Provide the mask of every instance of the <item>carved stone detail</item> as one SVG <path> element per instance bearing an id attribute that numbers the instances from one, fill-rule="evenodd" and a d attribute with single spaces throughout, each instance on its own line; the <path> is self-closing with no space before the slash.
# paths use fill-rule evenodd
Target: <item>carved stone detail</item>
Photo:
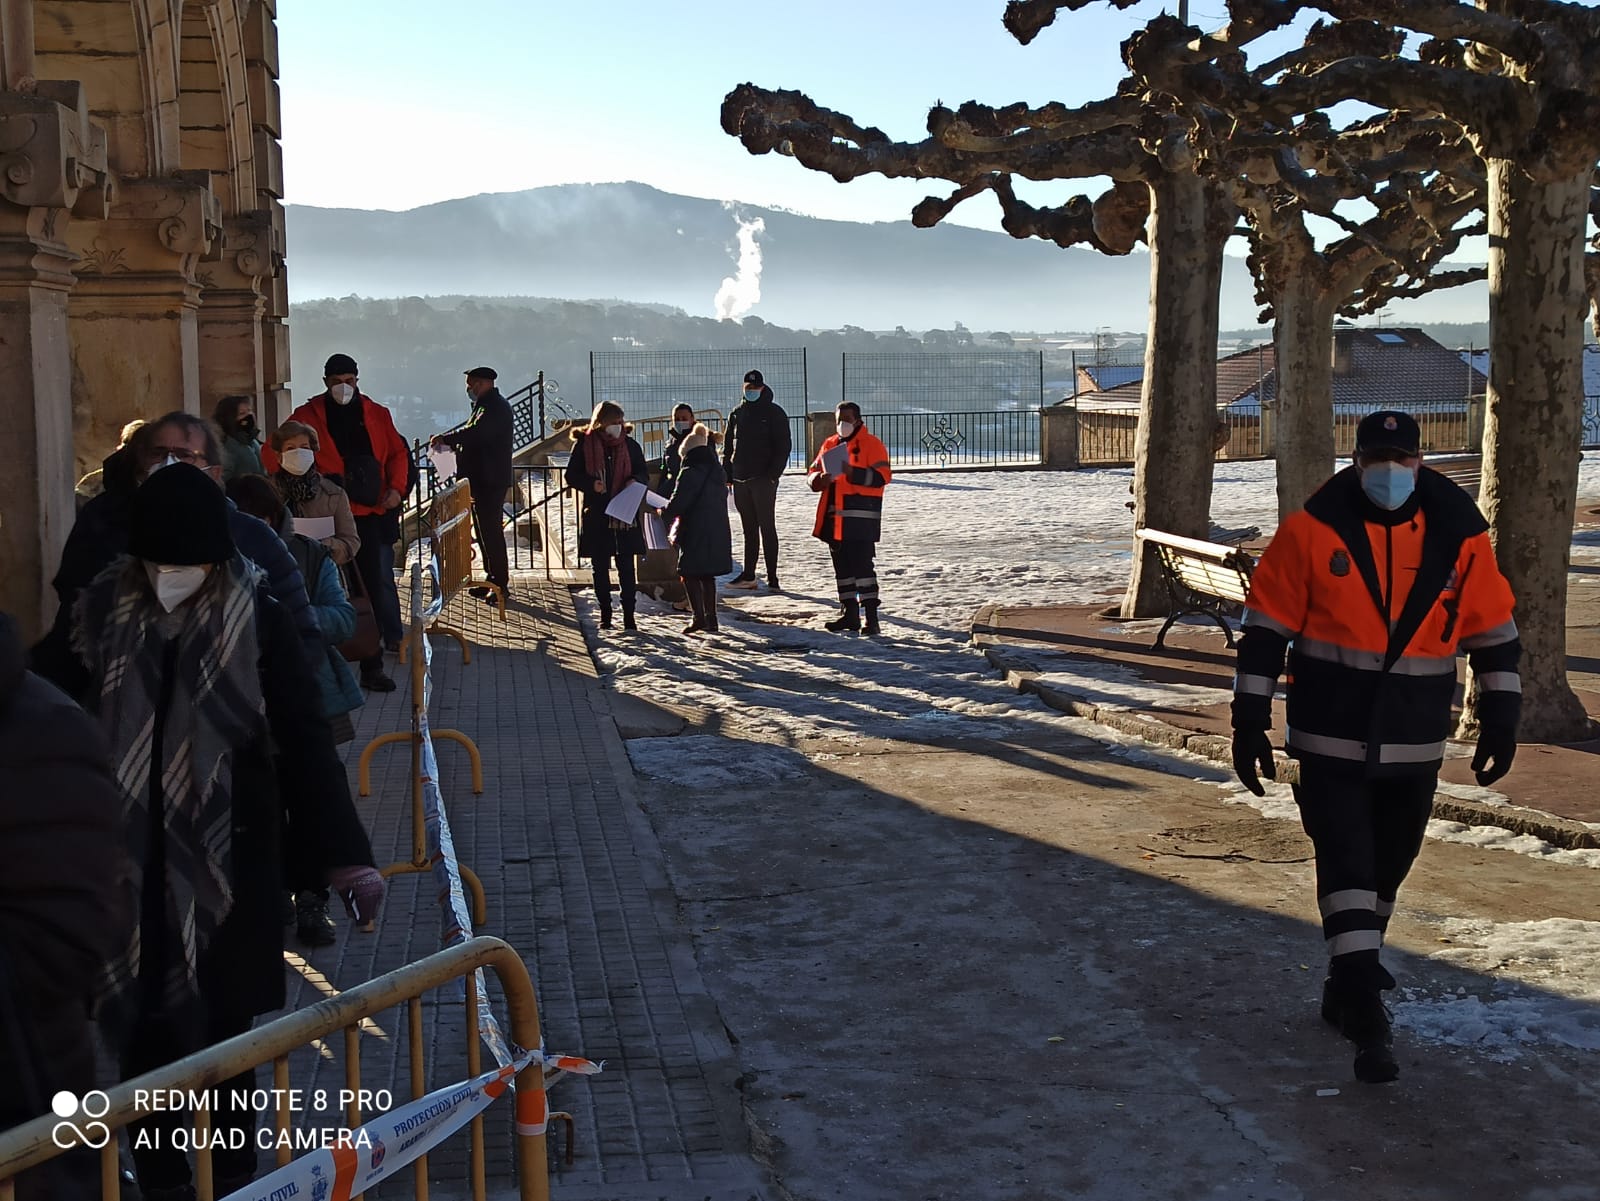
<path id="1" fill-rule="evenodd" d="M 92 208 L 94 190 L 106 187 L 107 176 L 105 132 L 90 122 L 80 86 L 65 81 L 45 81 L 32 93 L 0 92 L 0 198 L 22 207 L 74 208 L 83 190 L 89 189 Z"/>

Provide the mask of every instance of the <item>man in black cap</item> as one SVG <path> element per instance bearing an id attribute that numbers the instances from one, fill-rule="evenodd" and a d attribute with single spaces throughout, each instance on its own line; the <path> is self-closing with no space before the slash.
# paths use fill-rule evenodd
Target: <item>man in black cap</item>
<path id="1" fill-rule="evenodd" d="M 773 393 L 759 370 L 749 370 L 743 378 L 743 401 L 727 419 L 722 456 L 725 477 L 730 481 L 744 534 L 744 556 L 741 573 L 729 586 L 753 591 L 756 587 L 757 552 L 764 550 L 768 583 L 773 591 L 779 590 L 778 543 L 775 512 L 778 483 L 788 463 L 792 440 L 787 415 L 773 400 Z"/>
<path id="2" fill-rule="evenodd" d="M 1365 1082 L 1384 1083 L 1398 1076 L 1389 1016 L 1380 994 L 1396 985 L 1379 958 L 1399 888 L 1420 850 L 1447 741 L 1452 735 L 1457 651 L 1466 651 L 1479 692 L 1477 749 L 1471 764 L 1480 786 L 1498 781 L 1512 766 L 1520 706 L 1519 644 L 1511 589 L 1498 569 L 1486 522 L 1469 495 L 1444 476 L 1423 466 L 1418 425 L 1402 411 L 1379 411 L 1359 423 L 1353 465 L 1338 473 L 1281 524 L 1253 573 L 1238 651 L 1232 710 L 1234 768 L 1247 790 L 1263 796 L 1259 775 L 1275 776 L 1271 742 L 1272 700 L 1288 657 L 1286 750 L 1300 765 L 1294 797 L 1316 854 L 1316 885 L 1329 966 L 1322 997 L 1322 1016 L 1356 1045 L 1355 1075 Z"/>
<path id="3" fill-rule="evenodd" d="M 403 498 L 410 490 L 411 449 L 396 428 L 391 411 L 359 389 L 358 364 L 349 354 L 335 353 L 325 361 L 325 392 L 306 401 L 292 412 L 289 419 L 311 427 L 317 433 L 316 469 L 341 484 L 347 494 L 360 543 L 354 562 L 370 599 L 386 649 L 398 652 L 405 631 L 394 574 L 394 547 L 400 536 L 400 514 Z M 382 651 L 361 663 L 362 687 L 383 692 L 395 690 L 395 681 L 384 672 Z M 278 471 L 281 460 L 269 445 L 261 450 L 262 465 L 269 475 Z"/>
<path id="4" fill-rule="evenodd" d="M 504 591 L 508 587 L 509 573 L 503 522 L 505 497 L 512 484 L 513 422 L 512 410 L 495 385 L 497 374 L 492 368 L 480 366 L 466 371 L 466 391 L 472 405 L 471 416 L 463 426 L 432 438 L 433 447 L 451 447 L 457 454 L 457 474 L 468 479 L 480 551 L 487 580 Z M 470 593 L 494 602 L 492 589 L 474 586 Z"/>

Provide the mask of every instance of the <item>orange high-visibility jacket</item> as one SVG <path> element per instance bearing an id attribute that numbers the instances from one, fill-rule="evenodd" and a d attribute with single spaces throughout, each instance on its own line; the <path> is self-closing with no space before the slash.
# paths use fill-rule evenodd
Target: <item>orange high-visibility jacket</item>
<path id="1" fill-rule="evenodd" d="M 878 541 L 881 536 L 882 496 L 892 477 L 888 453 L 884 443 L 863 427 L 854 431 L 849 439 L 842 439 L 836 434 L 827 437 L 808 472 L 808 480 L 813 488 L 820 490 L 813 535 L 826 541 Z M 846 442 L 849 448 L 847 465 L 843 474 L 820 487 L 822 455 L 842 443 Z"/>
<path id="2" fill-rule="evenodd" d="M 1468 495 L 1442 475 L 1423 467 L 1413 498 L 1393 514 L 1382 514 L 1365 499 L 1354 466 L 1336 475 L 1281 525 L 1252 575 L 1239 652 L 1233 711 L 1235 729 L 1268 729 L 1271 697 L 1288 651 L 1286 747 L 1299 760 L 1374 777 L 1437 772 L 1452 728 L 1458 650 L 1468 652 L 1482 693 L 1480 721 L 1514 727 L 1520 706 L 1520 643 L 1513 616 L 1514 598 L 1497 565 L 1485 521 Z"/>

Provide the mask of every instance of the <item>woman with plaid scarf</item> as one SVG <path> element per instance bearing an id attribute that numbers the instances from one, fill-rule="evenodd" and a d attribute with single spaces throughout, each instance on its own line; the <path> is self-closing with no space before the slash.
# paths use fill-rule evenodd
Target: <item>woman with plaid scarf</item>
<path id="1" fill-rule="evenodd" d="M 73 647 L 90 675 L 83 702 L 108 737 L 132 871 L 125 903 L 139 917 L 132 938 L 114 962 L 99 1016 L 128 1078 L 250 1029 L 253 1017 L 285 1003 L 280 914 L 282 831 L 321 869 L 358 921 L 367 921 L 377 909 L 383 888 L 325 722 L 305 700 L 317 687 L 291 620 L 263 587 L 261 572 L 234 549 L 225 497 L 213 481 L 197 467 L 176 463 L 154 472 L 131 499 L 129 548 L 85 589 L 74 610 Z M 142 1196 L 180 1201 L 194 1196 L 186 1157 L 163 1138 L 133 1142 Z M 244 1130 L 244 1149 L 215 1154 L 219 1195 L 241 1188 L 255 1173 L 255 1113 L 225 1106 L 212 1119 L 218 1130 Z M 221 1084 L 223 1101 L 253 1086 L 253 1071 Z M 147 1120 L 152 1128 L 173 1129 L 180 1115 L 160 1114 Z"/>

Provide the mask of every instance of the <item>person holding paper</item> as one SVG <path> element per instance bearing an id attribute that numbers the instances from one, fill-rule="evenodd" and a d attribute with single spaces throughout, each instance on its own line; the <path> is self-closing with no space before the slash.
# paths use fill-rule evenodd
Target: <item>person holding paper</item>
<path id="1" fill-rule="evenodd" d="M 682 466 L 671 501 L 662 512 L 665 519 L 678 521 L 675 543 L 679 557 L 679 571 L 695 618 L 684 632 L 718 632 L 716 576 L 732 571 L 732 539 L 725 495 L 726 482 L 714 448 L 715 437 L 704 424 L 697 423 L 681 443 Z"/>
<path id="2" fill-rule="evenodd" d="M 271 435 L 269 446 L 277 457 L 280 468 L 273 477 L 274 484 L 296 523 L 296 531 L 320 542 L 335 564 L 342 568 L 354 560 L 360 548 L 361 541 L 347 495 L 343 489 L 318 471 L 316 461 L 320 440 L 316 430 L 308 425 L 293 420 L 282 423 Z"/>
<path id="3" fill-rule="evenodd" d="M 647 487 L 637 488 L 637 503 L 627 504 L 621 515 L 609 511 L 620 494 L 634 492 L 630 485 L 647 481 L 647 463 L 641 446 L 632 436 L 621 406 L 604 400 L 597 405 L 587 426 L 572 430 L 573 448 L 565 476 L 567 485 L 582 495 L 583 505 L 579 536 L 579 556 L 591 559 L 602 630 L 612 629 L 611 566 L 614 559 L 621 591 L 624 630 L 635 631 L 636 558 L 647 551 L 638 512 L 645 502 Z"/>
<path id="4" fill-rule="evenodd" d="M 882 496 L 892 474 L 885 444 L 866 430 L 858 405 L 846 402 L 836 407 L 836 433 L 825 440 L 808 474 L 809 487 L 820 494 L 813 534 L 828 544 L 833 563 L 841 609 L 840 617 L 824 623 L 833 632 L 864 632 L 871 637 L 879 634 L 879 593 L 874 564 L 876 545 L 881 536 Z"/>
<path id="5" fill-rule="evenodd" d="M 432 438 L 432 448 L 449 448 L 457 454 L 457 473 L 468 479 L 478 543 L 487 582 L 504 590 L 510 581 L 504 529 L 504 501 L 513 483 L 513 455 L 514 427 L 512 409 L 496 387 L 497 372 L 482 365 L 466 371 L 466 392 L 471 402 L 471 416 L 465 425 Z M 469 589 L 472 595 L 494 602 L 493 589 L 479 586 Z"/>

